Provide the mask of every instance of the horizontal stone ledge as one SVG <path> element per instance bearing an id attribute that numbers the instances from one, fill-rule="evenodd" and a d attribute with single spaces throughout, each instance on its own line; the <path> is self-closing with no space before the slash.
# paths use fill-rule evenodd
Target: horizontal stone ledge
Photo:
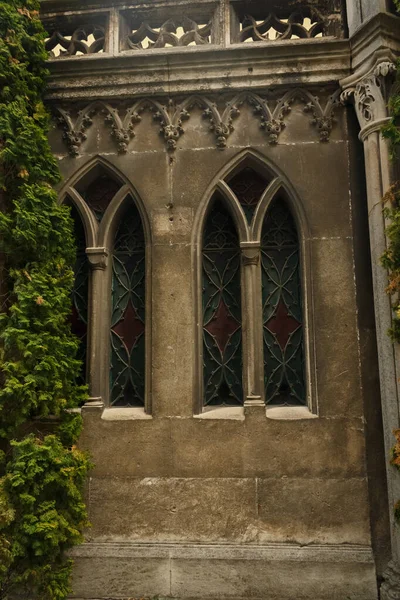
<path id="1" fill-rule="evenodd" d="M 269 86 L 331 84 L 350 75 L 351 71 L 350 47 L 347 40 L 322 40 L 309 43 L 279 43 L 273 46 L 229 48 L 214 50 L 197 50 L 184 53 L 148 53 L 141 55 L 103 55 L 81 56 L 49 61 L 50 77 L 46 96 L 49 100 L 58 98 L 69 99 L 132 98 L 149 94 L 186 94 L 199 92 L 199 78 L 202 82 L 202 91 L 225 92 L 230 91 L 264 89 Z"/>
<path id="2" fill-rule="evenodd" d="M 144 558 L 191 559 L 233 560 L 282 561 L 331 563 L 349 563 L 374 564 L 372 549 L 368 546 L 346 545 L 312 545 L 304 546 L 292 544 L 274 543 L 264 545 L 246 544 L 193 544 L 133 543 L 127 542 L 115 543 L 89 542 L 74 548 L 71 552 L 71 556 L 76 558 Z"/>

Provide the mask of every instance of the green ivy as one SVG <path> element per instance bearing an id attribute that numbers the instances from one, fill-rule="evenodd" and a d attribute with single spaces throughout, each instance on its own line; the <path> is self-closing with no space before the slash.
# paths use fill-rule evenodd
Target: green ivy
<path id="1" fill-rule="evenodd" d="M 390 223 L 386 231 L 388 242 L 387 250 L 383 255 L 381 260 L 384 267 L 388 270 L 389 276 L 389 282 L 387 290 L 394 300 L 392 303 L 393 311 L 392 327 L 388 332 L 394 342 L 400 343 L 400 182 L 395 182 L 386 194 L 383 200 L 385 205 L 384 212 L 385 217 Z M 394 88 L 394 92 L 389 100 L 390 118 L 389 122 L 383 127 L 382 132 L 384 137 L 389 140 L 392 160 L 398 160 L 400 147 L 400 59 L 397 65 L 397 82 Z M 400 0 L 393 0 L 397 11 L 400 16 Z"/>
<path id="2" fill-rule="evenodd" d="M 60 179 L 58 166 L 47 141 L 49 118 L 43 103 L 47 72 L 45 65 L 47 57 L 44 44 L 46 35 L 39 18 L 39 0 L 0 0 L 0 258 L 7 274 L 7 298 L 0 316 L 0 448 L 0 552 L 0 599 L 5 600 L 17 589 L 28 595 L 34 593 L 42 600 L 61 600 L 66 598 L 70 590 L 71 561 L 66 557 L 66 551 L 82 540 L 82 533 L 87 524 L 87 516 L 82 493 L 84 481 L 90 465 L 89 458 L 75 447 L 82 426 L 81 415 L 69 411 L 86 400 L 86 388 L 76 384 L 76 374 L 80 372 L 80 363 L 76 358 L 79 341 L 71 334 L 69 322 L 75 253 L 73 226 L 68 207 L 59 205 L 53 187 Z M 51 436 L 40 433 L 40 420 L 51 415 L 55 419 Z M 33 430 L 36 423 L 37 433 L 26 433 Z"/>

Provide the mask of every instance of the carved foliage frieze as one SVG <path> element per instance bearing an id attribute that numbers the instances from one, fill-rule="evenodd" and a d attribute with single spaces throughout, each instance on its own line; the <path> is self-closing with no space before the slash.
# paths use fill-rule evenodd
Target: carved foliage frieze
<path id="1" fill-rule="evenodd" d="M 280 134 L 286 125 L 285 120 L 291 111 L 294 103 L 303 104 L 303 113 L 309 116 L 310 122 L 316 129 L 320 142 L 328 142 L 335 122 L 334 114 L 340 104 L 340 90 L 336 92 L 323 102 L 317 96 L 302 88 L 298 88 L 283 93 L 281 97 L 266 97 L 248 92 L 241 93 L 222 104 L 204 96 L 191 96 L 180 102 L 170 99 L 166 102 L 146 98 L 139 100 L 129 107 L 112 105 L 101 101 L 92 103 L 78 112 L 75 118 L 67 109 L 58 107 L 54 109 L 56 122 L 64 129 L 63 138 L 71 155 L 78 156 L 81 144 L 87 139 L 87 129 L 93 124 L 93 116 L 97 114 L 103 116 L 105 123 L 110 126 L 110 133 L 117 146 L 118 152 L 123 153 L 127 152 L 130 141 L 135 137 L 135 127 L 142 119 L 143 112 L 148 111 L 159 128 L 160 134 L 164 140 L 168 151 L 173 152 L 177 147 L 178 140 L 185 132 L 184 124 L 190 119 L 193 109 L 200 109 L 202 116 L 209 124 L 208 128 L 214 134 L 216 147 L 222 150 L 227 146 L 229 137 L 235 128 L 235 122 L 245 104 L 251 107 L 254 117 L 258 119 L 260 128 L 265 131 L 269 144 L 274 145 L 278 143 Z"/>

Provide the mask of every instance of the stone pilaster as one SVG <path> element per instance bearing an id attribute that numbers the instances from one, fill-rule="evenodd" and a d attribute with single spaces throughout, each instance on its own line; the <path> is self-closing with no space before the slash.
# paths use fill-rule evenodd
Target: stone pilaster
<path id="1" fill-rule="evenodd" d="M 385 290 L 388 282 L 387 271 L 381 266 L 380 259 L 386 248 L 387 241 L 385 232 L 387 224 L 384 216 L 382 200 L 391 183 L 391 166 L 387 142 L 381 134 L 382 125 L 389 120 L 387 104 L 392 74 L 395 70 L 394 62 L 381 54 L 370 71 L 357 77 L 357 73 L 341 82 L 343 88 L 342 99 L 353 101 L 361 130 L 359 136 L 364 146 L 368 212 L 376 326 L 385 450 L 387 458 L 387 476 L 391 533 L 391 546 L 392 560 L 387 569 L 381 591 L 381 600 L 400 600 L 400 530 L 395 523 L 393 506 L 400 498 L 400 475 L 389 463 L 390 450 L 394 443 L 392 430 L 399 427 L 399 378 L 400 374 L 397 345 L 393 345 L 387 333 L 391 325 L 392 317 L 391 301 Z"/>

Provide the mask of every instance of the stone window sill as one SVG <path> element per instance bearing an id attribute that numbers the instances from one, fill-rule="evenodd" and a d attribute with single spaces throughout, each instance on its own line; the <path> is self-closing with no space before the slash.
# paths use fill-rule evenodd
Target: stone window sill
<path id="1" fill-rule="evenodd" d="M 204 420 L 238 420 L 243 421 L 245 418 L 244 409 L 241 405 L 236 407 L 209 407 L 204 409 L 203 413 L 194 416 L 194 418 Z"/>
<path id="2" fill-rule="evenodd" d="M 123 407 L 119 407 L 115 408 L 104 408 L 101 418 L 102 420 L 111 421 L 143 420 L 147 420 L 152 419 L 152 416 L 146 413 L 143 407 L 131 407 L 127 408 Z"/>
<path id="3" fill-rule="evenodd" d="M 267 418 L 275 420 L 299 420 L 314 419 L 319 417 L 310 411 L 308 407 L 304 406 L 273 406 L 266 408 L 266 414 Z"/>

